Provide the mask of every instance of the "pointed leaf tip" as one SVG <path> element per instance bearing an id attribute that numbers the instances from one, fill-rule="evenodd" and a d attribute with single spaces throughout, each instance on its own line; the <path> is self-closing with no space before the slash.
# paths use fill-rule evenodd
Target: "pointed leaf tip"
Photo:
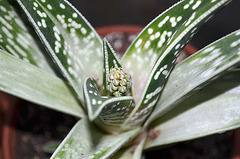
<path id="1" fill-rule="evenodd" d="M 84 104 L 83 88 L 82 88 L 84 80 L 88 77 L 93 77 L 98 80 L 98 84 L 102 84 L 102 68 L 103 64 L 102 57 L 102 42 L 98 35 L 92 27 L 86 20 L 70 3 L 65 0 L 50 1 L 36 0 L 29 1 L 25 0 L 17 0 L 20 5 L 30 20 L 43 43 L 67 80 L 74 89 L 77 94 L 80 101 Z"/>
<path id="2" fill-rule="evenodd" d="M 121 127 L 122 125 L 125 121 L 135 105 L 133 97 L 131 96 L 113 97 L 101 96 L 101 94 L 98 90 L 96 83 L 93 78 L 88 78 L 85 83 L 84 86 L 84 92 L 86 100 L 87 105 L 86 105 L 88 113 L 88 116 L 91 121 L 95 121 L 98 125 L 107 131 L 112 132 L 110 133 L 115 133 L 123 131 L 125 128 Z"/>
<path id="3" fill-rule="evenodd" d="M 160 94 L 180 52 L 202 25 L 220 9 L 230 2 L 229 0 L 203 1 L 184 0 L 179 2 L 156 18 L 146 27 L 132 44 L 128 50 L 122 60 L 123 64 L 132 76 L 133 77 L 134 91 L 134 97 L 137 103 L 138 103 L 134 110 L 130 116 L 129 120 L 136 121 L 135 119 L 140 119 L 139 123 L 142 123 L 146 119 L 153 109 L 157 102 Z"/>

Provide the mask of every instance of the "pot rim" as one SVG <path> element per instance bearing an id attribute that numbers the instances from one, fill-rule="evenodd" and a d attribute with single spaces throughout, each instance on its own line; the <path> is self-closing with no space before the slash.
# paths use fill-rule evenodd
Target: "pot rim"
<path id="1" fill-rule="evenodd" d="M 110 33 L 113 32 L 122 32 L 127 34 L 140 33 L 144 27 L 140 25 L 136 25 L 128 24 L 124 25 L 124 24 L 122 25 L 110 25 L 98 27 L 96 27 L 96 32 L 101 36 L 105 36 Z M 194 46 L 190 44 L 187 44 L 185 48 L 184 49 L 185 52 L 189 55 L 191 55 L 198 51 L 198 49 Z"/>

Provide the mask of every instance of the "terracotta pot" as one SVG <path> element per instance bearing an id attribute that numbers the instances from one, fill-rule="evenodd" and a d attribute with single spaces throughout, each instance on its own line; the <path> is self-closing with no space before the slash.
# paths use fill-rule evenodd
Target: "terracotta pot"
<path id="1" fill-rule="evenodd" d="M 238 129 L 234 131 L 233 138 L 233 150 L 232 155 L 233 153 L 233 159 L 240 159 L 240 129 Z"/>
<path id="2" fill-rule="evenodd" d="M 16 155 L 15 149 L 16 151 L 16 132 L 15 127 L 18 111 L 20 100 L 18 98 L 2 92 L 0 92 L 0 116 L 2 121 L 1 136 L 1 146 L 2 144 L 1 150 L 2 152 L 1 153 L 2 159 L 9 159 L 16 158 L 15 153 Z"/>
<path id="3" fill-rule="evenodd" d="M 96 28 L 96 30 L 100 36 L 104 37 L 110 35 L 108 34 L 117 33 L 132 34 L 136 34 L 136 35 L 145 27 L 134 25 L 113 25 L 109 26 Z M 196 52 L 198 50 L 195 47 L 190 44 L 188 44 L 184 49 L 185 52 L 189 55 L 190 55 Z M 124 47 L 123 46 L 123 50 L 126 50 L 128 46 L 128 45 Z M 129 43 L 130 45 L 130 42 Z"/>

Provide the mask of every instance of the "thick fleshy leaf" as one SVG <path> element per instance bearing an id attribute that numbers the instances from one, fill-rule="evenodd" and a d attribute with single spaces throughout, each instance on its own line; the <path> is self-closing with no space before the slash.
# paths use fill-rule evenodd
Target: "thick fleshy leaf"
<path id="1" fill-rule="evenodd" d="M 180 102 L 188 97 L 199 89 L 203 87 L 208 83 L 217 78 L 227 70 L 240 63 L 240 30 L 239 30 L 211 44 L 194 55 L 190 57 L 178 65 L 174 68 L 172 73 L 170 76 L 158 103 L 156 107 L 151 115 L 145 125 L 148 125 L 152 121 L 171 109 Z"/>
<path id="2" fill-rule="evenodd" d="M 229 73 L 220 79 L 210 84 L 202 90 L 183 102 L 175 108 L 160 118 L 152 125 L 153 131 L 160 132 L 158 136 L 154 136 L 157 138 L 150 139 L 146 147 L 146 148 L 150 148 L 158 146 L 192 139 L 197 138 L 216 133 L 221 133 L 233 129 L 240 127 L 240 70 Z"/>
<path id="3" fill-rule="evenodd" d="M 135 105 L 134 100 L 132 96 L 112 97 L 102 96 L 98 90 L 96 82 L 92 78 L 88 78 L 84 84 L 84 92 L 86 100 L 88 115 L 89 119 L 93 121 L 94 120 L 98 117 L 99 117 L 98 124 L 103 127 L 107 127 L 105 131 L 112 132 L 119 132 L 121 128 L 121 126 L 128 117 L 134 106 Z"/>
<path id="4" fill-rule="evenodd" d="M 142 158 L 142 154 L 144 146 L 146 139 L 145 137 L 138 145 L 135 145 L 128 148 L 124 148 L 117 152 L 111 159 L 140 159 Z"/>
<path id="5" fill-rule="evenodd" d="M 123 65 L 132 76 L 134 86 L 134 97 L 137 103 L 138 103 L 131 115 L 130 120 L 139 121 L 132 124 L 140 124 L 148 117 L 158 100 L 159 95 L 174 64 L 180 52 L 193 36 L 200 27 L 215 13 L 232 0 L 217 0 L 211 1 L 195 0 L 186 0 L 178 3 L 152 21 L 141 33 L 128 50 L 122 61 Z"/>
<path id="6" fill-rule="evenodd" d="M 118 57 L 117 56 L 110 44 L 107 40 L 108 39 L 104 39 L 103 42 L 104 59 L 104 74 L 103 76 L 104 80 L 103 78 L 104 90 L 104 94 L 108 94 L 106 92 L 107 83 L 107 79 L 109 75 L 110 71 L 110 70 L 113 66 L 114 69 L 114 67 L 123 68 Z"/>
<path id="7" fill-rule="evenodd" d="M 136 148 L 134 146 L 130 146 L 132 147 L 123 148 L 118 151 L 113 157 L 110 158 L 112 159 L 132 159 L 134 150 Z"/>
<path id="8" fill-rule="evenodd" d="M 53 70 L 52 69 L 49 65 L 48 63 L 53 62 L 49 60 L 47 61 L 43 55 L 47 53 L 43 51 L 45 50 L 40 50 L 40 49 L 37 43 L 34 38 L 30 33 L 27 28 L 21 20 L 21 19 L 15 11 L 7 0 L 2 0 L 0 3 L 0 44 L 4 50 L 5 50 L 12 55 L 26 62 L 36 66 L 49 73 L 53 74 Z"/>
<path id="9" fill-rule="evenodd" d="M 86 119 L 82 119 L 82 120 L 78 122 L 67 136 L 62 143 L 54 153 L 51 158 L 52 159 L 64 158 L 71 159 L 82 158 L 91 159 L 106 159 L 111 157 L 118 150 L 124 145 L 128 142 L 135 138 L 138 134 L 139 133 L 139 129 L 137 129 L 123 133 L 119 135 L 111 135 L 105 134 Z"/>
<path id="10" fill-rule="evenodd" d="M 79 117 L 86 116 L 78 100 L 73 96 L 75 95 L 68 84 L 60 79 L 44 72 L 40 70 L 32 65 L 27 64 L 13 57 L 7 53 L 0 51 L 0 69 L 0 86 L 0 90 L 13 95 L 41 105 L 59 111 Z"/>
<path id="11" fill-rule="evenodd" d="M 146 139 L 147 138 L 143 138 L 143 139 L 137 146 L 134 152 L 132 159 L 141 159 L 142 154 L 144 146 Z"/>
<path id="12" fill-rule="evenodd" d="M 61 70 L 63 74 L 77 93 L 80 100 L 84 104 L 83 89 L 82 87 L 84 82 L 87 77 L 92 77 L 97 80 L 98 84 L 102 84 L 102 76 L 103 68 L 102 70 L 103 63 L 102 44 L 101 40 L 90 25 L 85 19 L 70 3 L 65 0 L 59 0 L 55 1 L 51 0 L 47 1 L 43 0 L 17 0 L 27 15 L 44 44 L 47 49 Z"/>

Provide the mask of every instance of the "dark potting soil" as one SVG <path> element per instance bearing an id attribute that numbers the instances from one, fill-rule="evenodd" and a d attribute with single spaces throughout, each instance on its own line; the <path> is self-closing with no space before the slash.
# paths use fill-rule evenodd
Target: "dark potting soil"
<path id="1" fill-rule="evenodd" d="M 20 112 L 19 117 L 17 124 L 17 159 L 48 159 L 51 155 L 50 153 L 46 153 L 43 149 L 44 145 L 52 141 L 62 141 L 78 119 L 49 109 L 37 106 L 28 102 L 23 102 L 20 108 Z M 231 159 L 231 143 L 232 131 L 226 133 L 214 135 L 207 137 L 190 141 L 179 143 L 169 147 L 163 149 L 150 151 L 145 152 L 145 159 L 212 159 Z M 123 53 L 131 42 L 136 36 L 136 34 L 128 35 L 121 33 L 114 33 L 106 35 L 106 36 L 114 48 L 117 53 L 123 54 Z M 186 55 L 183 54 L 182 57 Z"/>
<path id="2" fill-rule="evenodd" d="M 146 152 L 146 159 L 176 159 L 229 159 L 231 158 L 232 140 L 231 138 L 233 133 L 231 132 L 232 131 L 221 134 L 217 134 L 202 138 L 184 142 L 182 142 L 170 147 L 158 150 L 155 150 Z"/>
<path id="3" fill-rule="evenodd" d="M 74 117 L 46 108 L 27 102 L 23 102 L 21 105 L 19 118 L 17 124 L 17 159 L 45 159 L 50 158 L 51 154 L 44 152 L 43 147 L 51 141 L 60 141 L 64 139 L 64 138 L 78 120 Z"/>

